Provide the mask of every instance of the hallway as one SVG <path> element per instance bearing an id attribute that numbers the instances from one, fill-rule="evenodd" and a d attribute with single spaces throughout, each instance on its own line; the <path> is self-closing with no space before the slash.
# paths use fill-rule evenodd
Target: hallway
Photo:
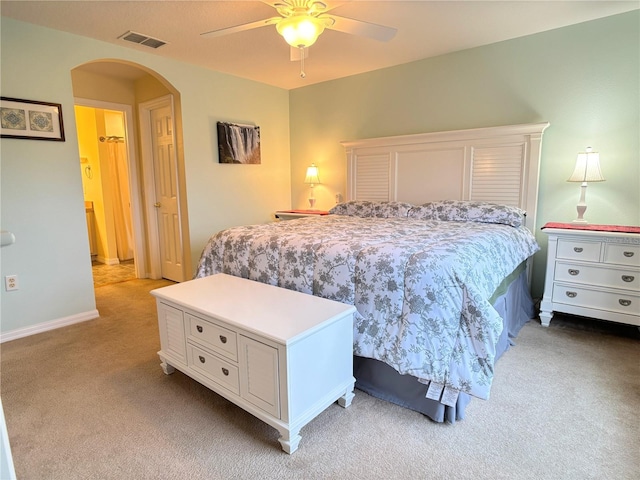
<path id="1" fill-rule="evenodd" d="M 102 286 L 131 280 L 136 278 L 135 272 L 134 261 L 132 260 L 128 260 L 115 265 L 108 265 L 96 262 L 92 262 L 94 289 Z"/>

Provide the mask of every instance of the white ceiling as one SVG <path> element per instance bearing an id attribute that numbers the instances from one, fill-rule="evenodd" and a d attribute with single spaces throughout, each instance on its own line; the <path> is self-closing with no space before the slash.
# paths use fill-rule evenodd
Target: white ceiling
<path id="1" fill-rule="evenodd" d="M 640 1 L 579 0 L 445 1 L 325 1 L 336 15 L 398 28 L 396 36 L 387 43 L 326 29 L 312 48 L 305 66 L 306 78 L 300 78 L 300 64 L 290 61 L 290 48 L 272 25 L 215 38 L 201 37 L 201 33 L 277 16 L 271 5 L 258 1 L 101 1 L 97 0 L 83 1 L 9 1 L 1 0 L 0 11 L 3 16 L 104 41 L 288 89 L 296 88 L 308 85 L 562 27 L 640 8 Z M 129 30 L 168 42 L 157 50 L 117 39 Z M 127 69 L 109 69 L 111 75 L 127 75 Z"/>

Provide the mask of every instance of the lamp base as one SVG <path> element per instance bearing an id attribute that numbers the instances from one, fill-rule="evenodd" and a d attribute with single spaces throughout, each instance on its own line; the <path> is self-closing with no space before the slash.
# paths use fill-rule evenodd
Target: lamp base
<path id="1" fill-rule="evenodd" d="M 586 211 L 587 207 L 585 200 L 587 184 L 586 182 L 583 182 L 581 186 L 581 195 L 578 203 L 576 207 L 577 213 L 577 218 L 572 223 L 579 223 L 584 224 L 589 223 L 584 219 L 584 215 Z"/>
<path id="2" fill-rule="evenodd" d="M 308 200 L 309 202 L 310 210 L 314 210 L 316 208 L 314 208 L 316 203 L 316 199 L 314 198 L 309 198 Z"/>

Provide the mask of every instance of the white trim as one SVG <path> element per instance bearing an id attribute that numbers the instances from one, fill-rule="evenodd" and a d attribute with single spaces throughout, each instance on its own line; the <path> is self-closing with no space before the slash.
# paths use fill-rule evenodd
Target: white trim
<path id="1" fill-rule="evenodd" d="M 350 141 L 344 141 L 340 142 L 345 148 L 350 149 L 361 147 L 394 146 L 398 146 L 438 142 L 446 142 L 451 141 L 458 142 L 463 141 L 480 140 L 489 138 L 493 139 L 501 137 L 514 135 L 516 136 L 538 134 L 540 139 L 543 131 L 549 126 L 548 122 L 535 124 L 525 124 L 478 128 L 462 130 L 445 131 L 416 134 L 374 138 Z"/>
<path id="2" fill-rule="evenodd" d="M 157 219 L 156 210 L 154 206 L 156 196 L 155 191 L 155 185 L 153 159 L 153 152 L 150 113 L 153 108 L 164 105 L 166 100 L 161 100 L 167 96 L 139 104 L 138 109 L 139 118 L 140 148 L 142 157 L 144 190 L 147 193 L 145 199 L 145 208 L 147 220 L 147 228 L 149 243 L 149 255 L 150 279 L 161 279 L 161 260 L 159 244 L 158 224 Z"/>
<path id="3" fill-rule="evenodd" d="M 18 329 L 12 330 L 8 332 L 0 333 L 0 343 L 2 343 L 37 334 L 90 320 L 100 317 L 98 309 L 80 313 L 54 320 Z"/>
<path id="4" fill-rule="evenodd" d="M 96 261 L 99 263 L 107 265 L 116 265 L 120 264 L 120 262 L 119 258 L 107 258 L 100 256 L 96 256 Z"/>
<path id="5" fill-rule="evenodd" d="M 76 97 L 74 100 L 75 105 L 123 112 L 125 118 L 126 140 L 129 173 L 128 177 L 131 202 L 131 209 L 134 244 L 133 248 L 134 254 L 135 273 L 137 278 L 147 278 L 147 273 L 145 269 L 146 247 L 145 249 L 142 209 L 142 194 L 139 187 L 139 173 L 138 163 L 136 155 L 135 134 L 133 116 L 133 109 L 131 105 Z"/>

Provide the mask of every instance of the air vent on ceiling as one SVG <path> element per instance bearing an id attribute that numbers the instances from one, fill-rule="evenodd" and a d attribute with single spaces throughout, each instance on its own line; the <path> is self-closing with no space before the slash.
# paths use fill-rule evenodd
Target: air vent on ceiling
<path id="1" fill-rule="evenodd" d="M 151 48 L 158 48 L 168 43 L 161 40 L 150 37 L 146 35 L 130 31 L 129 31 L 117 38 L 135 43 L 147 46 Z"/>

